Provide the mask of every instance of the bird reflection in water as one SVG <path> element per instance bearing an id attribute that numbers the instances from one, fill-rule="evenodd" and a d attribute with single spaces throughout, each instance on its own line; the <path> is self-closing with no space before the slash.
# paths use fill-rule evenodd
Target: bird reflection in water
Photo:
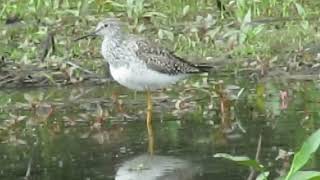
<path id="1" fill-rule="evenodd" d="M 116 173 L 115 180 L 193 180 L 197 174 L 198 175 L 200 171 L 200 167 L 196 168 L 195 164 L 194 164 L 189 161 L 171 156 L 167 156 L 157 155 L 154 154 L 154 135 L 153 131 L 152 124 L 147 125 L 148 135 L 148 153 L 136 156 L 130 159 L 123 162 L 118 168 Z"/>
<path id="2" fill-rule="evenodd" d="M 126 161 L 118 168 L 115 179 L 118 180 L 193 180 L 200 170 L 200 168 L 194 168 L 194 164 L 186 160 L 181 159 L 170 156 L 153 155 L 151 156 L 148 154 L 143 154 Z"/>

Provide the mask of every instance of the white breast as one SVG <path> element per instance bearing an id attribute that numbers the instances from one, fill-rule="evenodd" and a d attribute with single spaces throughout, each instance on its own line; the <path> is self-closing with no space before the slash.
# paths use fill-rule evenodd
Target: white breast
<path id="1" fill-rule="evenodd" d="M 161 73 L 151 70 L 148 69 L 144 66 L 138 65 L 133 63 L 128 66 L 114 66 L 110 65 L 110 72 L 114 79 L 122 85 L 128 88 L 140 91 L 147 90 L 153 90 L 163 88 L 168 86 L 176 82 L 181 79 L 185 78 L 188 75 L 169 75 Z"/>

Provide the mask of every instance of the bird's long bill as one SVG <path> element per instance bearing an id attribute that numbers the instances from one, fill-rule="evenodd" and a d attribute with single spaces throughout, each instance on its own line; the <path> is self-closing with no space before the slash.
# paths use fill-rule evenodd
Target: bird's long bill
<path id="1" fill-rule="evenodd" d="M 96 32 L 94 32 L 96 31 L 92 32 L 83 36 L 79 37 L 75 39 L 74 40 L 74 41 L 78 41 L 82 39 L 88 38 L 89 37 L 93 37 L 97 36 Z"/>

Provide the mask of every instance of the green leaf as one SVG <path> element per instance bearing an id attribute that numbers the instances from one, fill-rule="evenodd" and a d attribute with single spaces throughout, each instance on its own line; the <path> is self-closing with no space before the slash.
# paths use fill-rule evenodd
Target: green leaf
<path id="1" fill-rule="evenodd" d="M 301 148 L 295 155 L 289 172 L 287 176 L 286 175 L 286 180 L 290 179 L 293 174 L 294 174 L 301 168 L 306 164 L 312 155 L 318 148 L 320 144 L 320 129 L 319 129 L 311 135 L 303 144 Z"/>
<path id="2" fill-rule="evenodd" d="M 304 15 L 305 17 L 305 11 L 303 7 L 298 3 L 294 3 L 296 7 L 298 14 L 303 17 Z"/>
<path id="3" fill-rule="evenodd" d="M 293 174 L 290 178 L 290 180 L 313 180 L 320 179 L 320 172 L 318 171 L 297 171 L 297 172 Z M 284 176 L 277 178 L 275 179 L 277 180 L 283 180 L 287 177 L 282 177 Z"/>
<path id="4" fill-rule="evenodd" d="M 186 16 L 190 9 L 190 5 L 186 5 L 183 9 L 182 15 L 183 17 Z"/>
<path id="5" fill-rule="evenodd" d="M 251 13 L 251 9 L 249 9 L 244 17 L 243 21 L 242 22 L 242 26 L 246 26 L 251 22 L 252 18 Z"/>
<path id="6" fill-rule="evenodd" d="M 255 160 L 253 160 L 245 156 L 234 156 L 224 153 L 218 153 L 213 156 L 216 158 L 222 158 L 226 159 L 239 163 L 239 164 L 254 168 L 254 169 L 259 171 L 264 172 L 264 166 Z"/>
<path id="7" fill-rule="evenodd" d="M 295 173 L 290 177 L 290 180 L 308 180 L 318 178 L 316 179 L 320 178 L 320 172 L 314 171 L 299 171 Z"/>

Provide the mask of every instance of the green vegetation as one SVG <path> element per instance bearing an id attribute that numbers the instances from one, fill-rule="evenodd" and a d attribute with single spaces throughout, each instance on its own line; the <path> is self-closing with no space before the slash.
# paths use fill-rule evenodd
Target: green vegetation
<path id="1" fill-rule="evenodd" d="M 316 56 L 316 51 L 308 52 L 311 46 L 318 48 L 319 34 L 318 30 L 320 12 L 318 7 L 320 3 L 314 1 L 286 0 L 282 1 L 268 0 L 259 1 L 253 0 L 248 1 L 240 0 L 233 1 L 183 0 L 152 1 L 144 0 L 123 0 L 119 1 L 103 0 L 78 1 L 72 0 L 5 0 L 0 6 L 0 55 L 5 66 L 11 62 L 18 63 L 22 73 L 12 81 L 6 78 L 1 82 L 0 86 L 9 87 L 19 86 L 26 76 L 37 77 L 32 86 L 54 85 L 76 83 L 92 79 L 92 74 L 100 74 L 95 76 L 100 78 L 105 69 L 99 50 L 100 40 L 84 40 L 80 42 L 73 42 L 74 39 L 95 28 L 97 22 L 106 17 L 115 16 L 128 23 L 129 31 L 147 36 L 191 61 L 200 62 L 207 61 L 215 65 L 216 58 L 225 62 L 217 68 L 224 70 L 240 71 L 242 67 L 263 72 L 273 70 L 280 67 L 293 72 L 303 70 L 302 74 L 308 74 L 310 60 L 303 57 Z M 2 69 L 6 74 L 16 67 L 10 65 Z M 35 69 L 43 69 L 35 74 Z M 305 64 L 307 69 L 300 68 Z M 11 76 L 18 76 L 14 72 Z M 46 83 L 39 83 L 39 81 L 46 81 Z"/>
<path id="2" fill-rule="evenodd" d="M 300 150 L 295 153 L 291 166 L 289 171 L 285 177 L 281 177 L 281 179 L 290 180 L 307 180 L 311 179 L 320 178 L 320 171 L 302 171 L 300 170 L 309 160 L 319 147 L 320 143 L 320 129 L 319 129 L 313 133 L 303 144 Z M 256 179 L 268 179 L 267 177 L 269 176 L 270 172 L 266 170 L 264 166 L 256 160 L 252 160 L 249 158 L 245 156 L 232 156 L 228 154 L 220 153 L 214 155 L 214 157 L 224 158 L 252 168 L 260 173 L 260 175 L 256 177 L 258 178 Z"/>
<path id="3" fill-rule="evenodd" d="M 283 50 L 294 50 L 309 43 L 315 42 L 319 36 L 316 29 L 318 25 L 319 3 L 312 1 L 287 0 L 281 1 L 269 0 L 259 1 L 251 0 L 221 1 L 223 8 L 216 2 L 204 0 L 195 1 L 191 0 L 184 1 L 180 0 L 156 1 L 139 0 L 113 1 L 94 0 L 87 1 L 81 0 L 77 1 L 65 0 L 23 0 L 19 1 L 7 0 L 0 5 L 1 29 L 1 45 L 0 54 L 16 61 L 32 62 L 37 60 L 37 56 L 44 47 L 40 44 L 48 32 L 54 32 L 58 51 L 47 61 L 57 61 L 77 55 L 76 62 L 87 58 L 82 55 L 88 53 L 88 49 L 92 50 L 95 55 L 99 54 L 96 42 L 92 44 L 71 42 L 74 38 L 94 28 L 97 22 L 107 16 L 118 16 L 129 22 L 131 30 L 137 33 L 145 33 L 153 38 L 157 38 L 170 48 L 174 48 L 180 55 L 191 55 L 201 57 L 211 56 L 218 57 L 227 54 L 236 56 L 257 58 L 256 56 L 271 58 L 275 51 L 279 52 L 279 46 L 286 48 Z"/>

